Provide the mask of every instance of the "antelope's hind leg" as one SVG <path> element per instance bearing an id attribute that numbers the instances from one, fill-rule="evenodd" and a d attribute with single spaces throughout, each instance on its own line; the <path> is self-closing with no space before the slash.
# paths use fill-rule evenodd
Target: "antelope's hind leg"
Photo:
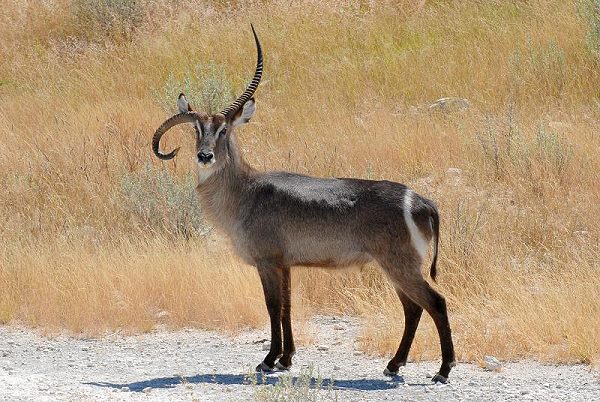
<path id="1" fill-rule="evenodd" d="M 443 296 L 429 285 L 423 278 L 412 283 L 407 283 L 402 289 L 413 301 L 427 311 L 432 318 L 437 329 L 440 341 L 442 356 L 442 363 L 439 371 L 431 380 L 437 382 L 446 383 L 450 371 L 455 364 L 455 355 L 449 322 L 447 312 L 446 302 Z"/>
<path id="2" fill-rule="evenodd" d="M 455 355 L 447 311 L 446 302 L 443 296 L 430 286 L 428 282 L 424 279 L 420 270 L 421 261 L 419 257 L 409 252 L 401 253 L 398 249 L 381 258 L 377 259 L 396 287 L 406 299 L 402 301 L 406 313 L 408 301 L 408 308 L 412 316 L 412 320 L 407 319 L 404 335 L 396 355 L 389 363 L 384 373 L 393 375 L 399 366 L 404 363 L 418 324 L 416 307 L 410 304 L 409 300 L 427 312 L 432 318 L 436 326 L 440 341 L 442 356 L 442 362 L 439 372 L 432 378 L 434 382 L 446 382 L 451 369 L 455 364 Z M 404 262 L 404 265 L 400 264 L 400 260 Z"/>
<path id="3" fill-rule="evenodd" d="M 397 293 L 403 305 L 405 320 L 405 326 L 403 335 L 398 349 L 394 357 L 390 361 L 383 373 L 388 376 L 393 376 L 397 375 L 400 366 L 404 366 L 406 364 L 410 348 L 412 344 L 423 310 L 419 305 L 415 303 L 399 289 L 397 289 Z"/>
<path id="4" fill-rule="evenodd" d="M 271 264 L 259 264 L 257 268 L 263 288 L 267 310 L 270 318 L 271 334 L 271 343 L 269 352 L 261 363 L 256 367 L 256 371 L 270 372 L 274 369 L 276 360 L 282 356 L 282 328 L 281 324 L 282 310 L 282 283 L 283 275 L 281 267 Z"/>

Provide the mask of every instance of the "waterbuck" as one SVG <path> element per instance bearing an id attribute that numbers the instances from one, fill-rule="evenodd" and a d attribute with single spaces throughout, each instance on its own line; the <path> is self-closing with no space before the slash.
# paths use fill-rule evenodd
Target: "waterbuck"
<path id="1" fill-rule="evenodd" d="M 441 345 L 442 365 L 432 381 L 445 382 L 455 361 L 455 357 L 445 300 L 423 277 L 421 268 L 429 243 L 433 239 L 433 255 L 430 274 L 435 281 L 439 234 L 439 215 L 433 202 L 415 193 L 404 185 L 387 181 L 376 181 L 347 178 L 316 178 L 288 172 L 259 172 L 245 162 L 234 132 L 236 127 L 248 122 L 255 113 L 254 94 L 260 81 L 263 69 L 263 54 L 257 34 L 252 26 L 258 55 L 254 77 L 242 95 L 220 113 L 210 114 L 193 110 L 182 93 L 176 101 L 180 112 L 167 120 L 156 130 L 152 140 L 153 153 L 163 161 L 174 158 L 179 148 L 166 154 L 159 150 L 160 139 L 166 131 L 178 124 L 191 123 L 195 129 L 198 179 L 197 191 L 203 210 L 211 222 L 228 236 L 237 254 L 247 263 L 256 267 L 262 284 L 271 327 L 271 343 L 269 352 L 257 368 L 258 372 L 290 369 L 295 351 L 290 314 L 290 270 L 291 266 L 338 267 L 361 265 L 373 260 L 377 261 L 392 283 L 403 305 L 405 316 L 405 328 L 398 350 L 383 372 L 392 377 L 405 364 L 423 309 L 431 315 L 437 328 Z"/>

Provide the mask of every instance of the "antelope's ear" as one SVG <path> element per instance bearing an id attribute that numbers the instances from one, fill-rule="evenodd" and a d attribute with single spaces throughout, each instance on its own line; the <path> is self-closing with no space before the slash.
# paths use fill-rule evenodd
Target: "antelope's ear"
<path id="1" fill-rule="evenodd" d="M 189 104 L 184 94 L 182 93 L 181 93 L 178 98 L 177 103 L 178 109 L 180 113 L 184 113 L 193 110 Z"/>
<path id="2" fill-rule="evenodd" d="M 247 123 L 253 116 L 256 110 L 254 98 L 249 99 L 243 106 L 234 116 L 232 120 L 232 125 L 235 126 L 241 125 Z"/>

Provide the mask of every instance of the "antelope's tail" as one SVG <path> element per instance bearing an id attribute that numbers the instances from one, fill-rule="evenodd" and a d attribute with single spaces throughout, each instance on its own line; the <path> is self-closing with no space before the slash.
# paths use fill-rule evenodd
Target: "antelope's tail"
<path id="1" fill-rule="evenodd" d="M 432 209 L 431 207 L 431 212 L 430 219 L 433 232 L 433 255 L 432 262 L 430 270 L 430 275 L 433 280 L 436 281 L 437 267 L 437 261 L 439 245 L 439 215 L 437 209 L 434 205 Z"/>

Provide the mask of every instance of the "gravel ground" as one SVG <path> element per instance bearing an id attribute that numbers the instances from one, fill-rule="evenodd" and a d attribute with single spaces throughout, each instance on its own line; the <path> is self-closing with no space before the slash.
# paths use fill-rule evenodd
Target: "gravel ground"
<path id="1" fill-rule="evenodd" d="M 211 401 L 264 399 L 278 390 L 272 386 L 286 376 L 297 378 L 308 371 L 309 366 L 325 380 L 322 390 L 310 390 L 298 401 L 310 396 L 318 400 L 369 401 L 428 400 L 471 400 L 475 401 L 536 400 L 600 401 L 600 378 L 598 373 L 583 365 L 544 365 L 533 362 L 506 363 L 500 372 L 490 372 L 472 364 L 459 364 L 452 370 L 449 385 L 432 384 L 429 379 L 439 366 L 439 362 L 411 363 L 401 369 L 400 376 L 390 379 L 381 374 L 388 360 L 364 355 L 356 350 L 354 342 L 359 326 L 356 320 L 349 318 L 317 317 L 314 321 L 316 344 L 299 348 L 290 374 L 278 373 L 256 378 L 258 382 L 271 385 L 255 385 L 246 376 L 264 356 L 263 345 L 267 336 L 266 331 L 250 331 L 231 339 L 212 332 L 193 330 L 172 332 L 162 331 L 136 336 L 109 335 L 100 339 L 78 339 L 66 336 L 46 338 L 33 331 L 11 327 L 0 327 L 0 401 L 43 400 L 188 400 Z M 283 396 L 292 389 L 282 387 Z"/>

